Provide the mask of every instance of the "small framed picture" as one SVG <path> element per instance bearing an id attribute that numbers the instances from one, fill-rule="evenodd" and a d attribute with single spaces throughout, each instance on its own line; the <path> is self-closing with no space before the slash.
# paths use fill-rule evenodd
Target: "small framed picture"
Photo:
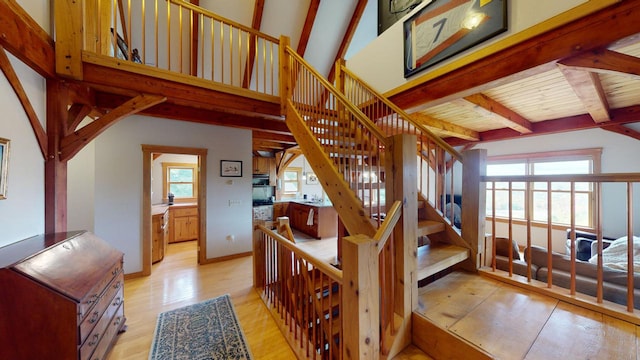
<path id="1" fill-rule="evenodd" d="M 315 185 L 319 184 L 319 181 L 317 176 L 313 173 L 309 173 L 307 176 L 306 184 L 311 185 Z"/>
<path id="2" fill-rule="evenodd" d="M 9 146 L 10 140 L 4 138 L 0 138 L 0 200 L 7 198 L 7 182 L 8 174 Z"/>
<path id="3" fill-rule="evenodd" d="M 220 160 L 220 177 L 242 177 L 242 161 L 228 160 Z"/>

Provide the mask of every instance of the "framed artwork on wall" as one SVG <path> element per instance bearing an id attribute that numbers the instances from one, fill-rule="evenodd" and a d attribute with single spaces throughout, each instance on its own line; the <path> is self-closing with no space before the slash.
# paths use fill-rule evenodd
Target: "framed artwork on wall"
<path id="1" fill-rule="evenodd" d="M 414 14 L 403 23 L 404 45 L 404 76 L 408 77 L 453 56 L 478 44 L 507 30 L 507 0 L 435 0 Z"/>
<path id="2" fill-rule="evenodd" d="M 228 160 L 220 160 L 220 177 L 242 177 L 242 161 Z"/>
<path id="3" fill-rule="evenodd" d="M 0 138 L 0 200 L 7 198 L 7 180 L 8 176 L 9 154 L 9 148 L 10 140 L 4 138 Z"/>
<path id="4" fill-rule="evenodd" d="M 315 185 L 319 184 L 319 182 L 318 178 L 315 173 L 308 173 L 307 175 L 306 184 L 311 185 Z"/>
<path id="5" fill-rule="evenodd" d="M 428 2 L 431 0 L 378 0 L 378 35 L 382 34 L 387 29 L 418 6 L 423 2 Z"/>

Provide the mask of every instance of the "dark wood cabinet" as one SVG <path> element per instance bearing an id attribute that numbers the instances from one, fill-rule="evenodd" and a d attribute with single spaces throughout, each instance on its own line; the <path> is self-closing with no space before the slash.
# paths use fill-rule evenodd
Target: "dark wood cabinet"
<path id="1" fill-rule="evenodd" d="M 310 204 L 306 204 L 295 202 L 289 202 L 289 208 L 290 226 L 308 235 L 318 239 L 337 236 L 337 213 L 332 206 L 322 206 Z"/>
<path id="2" fill-rule="evenodd" d="M 125 324 L 123 298 L 123 254 L 90 232 L 67 232 L 32 237 L 0 248 L 0 315 L 0 359 L 66 359 L 93 360 L 104 359 Z"/>

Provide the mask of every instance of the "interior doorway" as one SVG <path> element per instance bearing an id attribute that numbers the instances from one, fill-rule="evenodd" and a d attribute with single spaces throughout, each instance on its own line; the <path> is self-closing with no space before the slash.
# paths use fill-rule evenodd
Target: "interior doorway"
<path id="1" fill-rule="evenodd" d="M 206 192 L 207 176 L 206 178 L 207 149 L 179 147 L 155 145 L 146 145 L 142 144 L 143 162 L 143 188 L 142 211 L 142 239 L 143 267 L 142 271 L 143 275 L 150 275 L 152 267 L 152 169 L 154 154 L 173 154 L 192 155 L 197 157 L 197 196 L 198 222 L 197 257 L 199 265 L 206 261 Z"/>

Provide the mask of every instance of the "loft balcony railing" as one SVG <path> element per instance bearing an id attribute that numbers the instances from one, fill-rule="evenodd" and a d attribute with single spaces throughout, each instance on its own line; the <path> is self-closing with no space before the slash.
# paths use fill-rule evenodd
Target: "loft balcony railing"
<path id="1" fill-rule="evenodd" d="M 69 53 L 74 53 L 77 47 L 84 51 L 83 61 L 95 54 L 128 61 L 177 74 L 188 76 L 194 85 L 214 82 L 231 92 L 243 89 L 252 91 L 255 95 L 278 96 L 279 87 L 278 82 L 279 71 L 278 64 L 279 39 L 269 36 L 251 28 L 219 16 L 211 12 L 181 0 L 83 0 L 79 1 L 57 0 L 56 5 L 61 16 L 67 19 L 82 19 L 82 24 L 56 22 L 56 30 L 62 34 L 57 38 Z M 75 54 L 67 59 L 59 59 L 58 72 L 76 78 L 82 75 L 78 63 L 70 64 Z"/>
<path id="2" fill-rule="evenodd" d="M 639 274 L 633 269 L 640 261 L 635 250 L 640 244 L 640 239 L 634 239 L 634 224 L 639 224 L 640 220 L 634 211 L 638 202 L 638 196 L 633 194 L 640 184 L 640 173 L 624 174 L 562 175 L 534 176 L 486 176 L 481 179 L 487 183 L 487 230 L 491 235 L 486 237 L 487 258 L 483 259 L 484 271 L 540 289 L 549 289 L 549 295 L 584 300 L 581 304 L 603 306 L 604 300 L 609 300 L 606 307 L 611 309 L 625 320 L 640 323 L 637 313 L 640 301 L 634 294 L 639 286 L 637 280 Z M 589 231 L 595 234 L 595 253 L 592 261 L 577 260 L 577 230 L 584 230 L 584 226 L 578 226 L 576 220 L 578 211 L 589 212 L 580 207 L 577 200 L 586 188 L 592 194 L 593 214 L 593 224 Z M 603 229 L 624 234 L 627 238 L 616 240 L 623 252 L 614 265 L 608 258 L 605 249 Z M 617 203 L 616 213 L 623 216 L 624 229 L 619 229 L 618 217 L 604 216 L 602 203 Z M 606 282 L 614 275 L 618 280 L 614 286 L 627 294 L 622 298 L 609 292 L 612 284 Z M 513 191 L 527 194 L 533 189 L 546 192 L 546 196 L 520 196 L 520 201 L 516 202 Z M 567 238 L 561 238 L 562 247 L 554 239 L 554 230 L 559 226 L 567 229 Z M 507 203 L 497 209 L 496 192 L 506 192 Z M 537 265 L 532 263 L 532 251 L 540 250 L 544 260 Z M 562 189 L 569 201 L 557 200 L 553 189 Z M 570 219 L 568 224 L 560 225 L 553 222 L 554 216 L 563 213 L 562 219 Z M 591 282 L 594 286 L 585 284 L 585 270 Z M 533 208 L 543 215 L 533 216 Z M 524 260 L 516 260 L 516 255 Z"/>

